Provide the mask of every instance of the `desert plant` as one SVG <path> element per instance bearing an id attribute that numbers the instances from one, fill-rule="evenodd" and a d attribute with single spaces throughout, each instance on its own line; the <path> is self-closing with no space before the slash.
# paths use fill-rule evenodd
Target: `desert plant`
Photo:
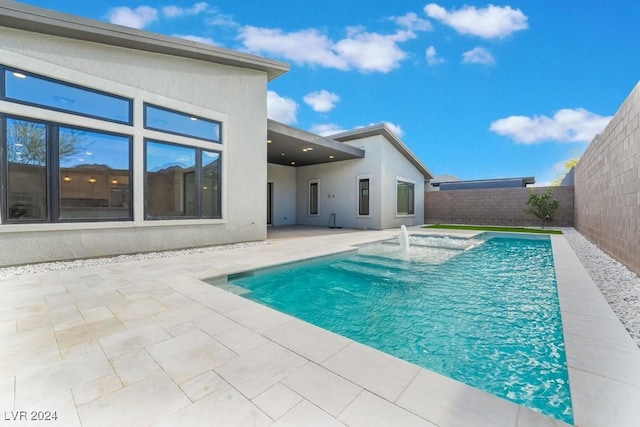
<path id="1" fill-rule="evenodd" d="M 527 207 L 524 211 L 535 216 L 541 221 L 541 228 L 544 228 L 544 223 L 552 221 L 559 206 L 559 201 L 553 197 L 553 191 L 549 188 L 542 194 L 537 193 L 533 188 L 529 195 L 529 197 L 526 203 Z"/>

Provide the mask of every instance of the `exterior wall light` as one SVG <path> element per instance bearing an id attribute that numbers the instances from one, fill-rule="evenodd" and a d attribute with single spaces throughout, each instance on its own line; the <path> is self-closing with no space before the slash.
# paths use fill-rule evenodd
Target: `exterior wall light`
<path id="1" fill-rule="evenodd" d="M 112 186 L 113 184 L 114 186 L 118 184 L 119 182 L 116 178 L 113 178 L 113 180 L 112 178 L 110 182 Z"/>
<path id="2" fill-rule="evenodd" d="M 88 183 L 92 185 L 96 184 L 97 180 L 94 176 L 90 177 L 88 181 L 90 182 Z"/>
<path id="3" fill-rule="evenodd" d="M 72 179 L 68 174 L 63 177 L 63 182 L 65 183 L 69 183 L 73 180 Z"/>

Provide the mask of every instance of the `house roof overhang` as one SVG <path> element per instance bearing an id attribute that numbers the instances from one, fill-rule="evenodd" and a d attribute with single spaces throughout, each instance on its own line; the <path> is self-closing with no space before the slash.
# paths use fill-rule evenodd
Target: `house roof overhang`
<path id="1" fill-rule="evenodd" d="M 374 125 L 353 130 L 330 136 L 331 138 L 337 141 L 344 142 L 356 140 L 373 136 L 380 135 L 386 139 L 412 164 L 417 168 L 424 177 L 425 180 L 433 178 L 433 174 L 429 170 L 413 153 L 384 123 Z"/>
<path id="2" fill-rule="evenodd" d="M 49 35 L 81 40 L 149 52 L 205 61 L 225 65 L 261 71 L 267 74 L 269 81 L 289 71 L 289 65 L 284 63 L 184 39 L 172 37 L 99 21 L 83 18 L 46 9 L 35 7 L 12 1 L 3 0 L 0 4 L 0 26 Z"/>
<path id="3" fill-rule="evenodd" d="M 298 129 L 273 120 L 267 119 L 267 141 L 268 147 L 267 151 L 268 163 L 290 166 L 306 166 L 315 164 L 328 163 L 352 159 L 364 158 L 365 154 L 364 150 L 341 143 L 334 140 Z"/>

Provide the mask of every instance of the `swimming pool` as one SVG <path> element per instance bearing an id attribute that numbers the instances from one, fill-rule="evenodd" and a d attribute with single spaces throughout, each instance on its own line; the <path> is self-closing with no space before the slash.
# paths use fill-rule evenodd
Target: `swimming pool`
<path id="1" fill-rule="evenodd" d="M 570 423 L 573 421 L 563 334 L 550 241 L 548 237 L 512 238 L 489 233 L 473 240 L 412 235 L 409 252 L 402 251 L 396 240 L 363 246 L 355 253 L 262 270 L 230 278 L 231 284 L 239 294 L 395 356 Z"/>

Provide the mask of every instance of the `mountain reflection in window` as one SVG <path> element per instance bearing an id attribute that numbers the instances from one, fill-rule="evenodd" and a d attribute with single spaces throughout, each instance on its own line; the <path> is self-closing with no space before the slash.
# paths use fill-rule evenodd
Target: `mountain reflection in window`
<path id="1" fill-rule="evenodd" d="M 61 127 L 59 131 L 60 193 L 60 219 L 89 219 L 126 218 L 130 217 L 131 196 L 130 173 L 130 141 L 128 137 L 78 129 Z"/>
<path id="2" fill-rule="evenodd" d="M 146 141 L 146 169 L 145 214 L 147 219 L 208 218 L 221 218 L 220 153 L 207 151 L 197 148 L 152 141 Z"/>
<path id="3" fill-rule="evenodd" d="M 195 178 L 196 148 L 148 141 L 146 145 L 146 213 L 149 218 L 195 217 Z"/>

